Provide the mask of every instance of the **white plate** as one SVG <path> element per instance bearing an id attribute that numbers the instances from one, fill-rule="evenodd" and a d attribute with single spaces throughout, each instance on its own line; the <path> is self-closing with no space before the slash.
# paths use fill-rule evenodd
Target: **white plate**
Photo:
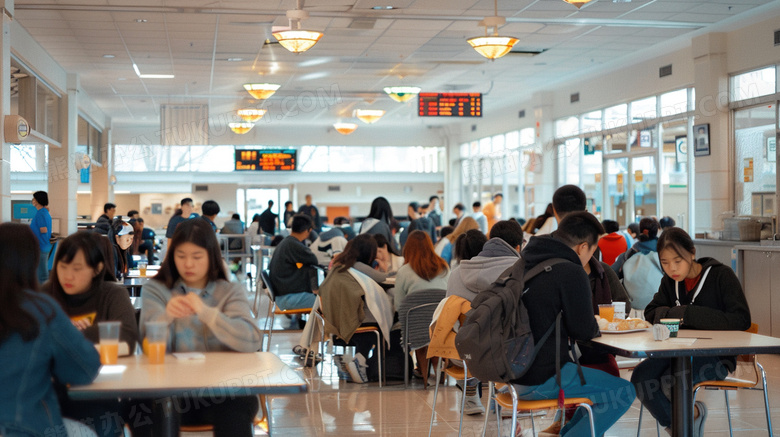
<path id="1" fill-rule="evenodd" d="M 652 328 L 643 328 L 639 329 L 622 330 L 618 331 L 604 330 L 599 331 L 603 334 L 623 334 L 627 333 L 636 332 L 647 331 L 651 329 Z"/>

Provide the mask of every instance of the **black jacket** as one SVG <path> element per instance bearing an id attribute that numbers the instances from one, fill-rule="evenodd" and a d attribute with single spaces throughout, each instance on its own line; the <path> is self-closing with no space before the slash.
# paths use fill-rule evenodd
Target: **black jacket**
<path id="1" fill-rule="evenodd" d="M 531 328 L 535 341 L 541 338 L 557 317 L 558 313 L 563 312 L 560 335 L 562 339 L 560 352 L 561 364 L 572 361 L 569 354 L 568 339 L 579 340 L 589 340 L 599 335 L 599 330 L 593 312 L 589 280 L 576 253 L 562 242 L 552 236 L 541 236 L 532 238 L 520 255 L 526 261 L 526 271 L 546 260 L 553 258 L 561 258 L 571 261 L 554 265 L 551 272 L 538 275 L 525 284 L 527 290 L 522 299 L 528 311 Z M 532 366 L 524 376 L 511 382 L 524 385 L 540 385 L 556 374 L 555 353 L 555 333 L 542 346 Z"/>
<path id="2" fill-rule="evenodd" d="M 733 271 L 713 258 L 702 258 L 696 261 L 702 264 L 702 276 L 710 266 L 711 268 L 699 294 L 692 305 L 691 303 L 695 290 L 686 293 L 684 281 L 679 284 L 680 306 L 676 306 L 675 281 L 667 275 L 663 276 L 659 290 L 645 309 L 646 320 L 658 324 L 661 318 L 683 318 L 681 328 L 711 330 L 747 330 L 751 325 L 750 311 L 740 283 Z"/>
<path id="3" fill-rule="evenodd" d="M 318 265 L 318 260 L 312 251 L 303 243 L 290 234 L 276 248 L 269 264 L 269 275 L 272 282 L 276 296 L 302 292 L 312 292 L 311 280 L 312 276 L 312 266 Z M 299 268 L 296 264 L 303 265 Z"/>
<path id="4" fill-rule="evenodd" d="M 702 265 L 702 278 L 707 269 L 712 267 L 699 293 L 692 304 L 692 299 L 698 285 L 688 294 L 684 282 L 679 283 L 679 307 L 676 303 L 675 281 L 667 275 L 663 277 L 659 290 L 645 309 L 645 319 L 658 324 L 661 318 L 682 318 L 681 329 L 724 330 L 747 330 L 751 325 L 750 311 L 739 280 L 731 269 L 712 258 L 702 258 L 696 261 Z M 735 357 L 721 357 L 731 372 L 735 369 Z"/>

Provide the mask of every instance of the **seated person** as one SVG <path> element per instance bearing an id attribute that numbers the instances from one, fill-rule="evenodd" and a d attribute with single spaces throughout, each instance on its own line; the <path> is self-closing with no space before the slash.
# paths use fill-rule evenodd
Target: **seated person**
<path id="1" fill-rule="evenodd" d="M 128 259 L 130 258 L 128 250 L 132 244 L 135 232 L 133 226 L 117 218 L 111 225 L 108 235 L 109 240 L 113 247 L 113 257 L 114 265 L 108 267 L 113 267 L 113 274 L 118 280 L 122 280 L 127 274 L 129 270 L 129 264 Z"/>
<path id="2" fill-rule="evenodd" d="M 504 220 L 496 223 L 490 231 L 491 238 L 485 243 L 478 255 L 468 260 L 463 261 L 452 271 L 447 288 L 447 296 L 456 295 L 472 301 L 480 291 L 487 289 L 502 273 L 516 262 L 520 256 L 519 251 L 522 246 L 524 235 L 521 227 L 515 220 Z"/>
<path id="3" fill-rule="evenodd" d="M 590 340 L 600 333 L 594 316 L 588 279 L 582 266 L 590 260 L 597 248 L 598 237 L 604 232 L 602 226 L 592 214 L 583 211 L 569 213 L 559 224 L 557 232 L 552 235 L 531 238 L 522 254 L 525 264 L 526 272 L 541 263 L 554 258 L 563 258 L 564 262 L 553 265 L 551 271 L 539 274 L 524 284 L 527 289 L 523 295 L 522 300 L 527 309 L 533 338 L 537 343 L 548 329 L 555 324 L 557 316 L 561 314 L 560 330 L 554 333 L 541 345 L 537 356 L 525 375 L 514 381 L 519 398 L 524 400 L 555 399 L 559 396 L 559 389 L 564 389 L 566 397 L 586 397 L 592 400 L 596 435 L 603 435 L 630 407 L 636 395 L 630 382 L 598 370 L 585 367 L 581 369 L 584 381 L 578 376 L 578 368 L 569 355 L 569 340 Z M 560 435 L 588 435 L 590 426 L 583 408 L 578 407 L 571 420 L 560 429 Z M 556 370 L 560 367 L 562 387 L 556 382 Z M 560 339 L 560 350 L 556 351 L 556 336 Z M 560 361 L 556 362 L 556 352 L 560 355 Z"/>
<path id="4" fill-rule="evenodd" d="M 97 350 L 74 326 L 56 302 L 48 296 L 38 292 L 37 272 L 40 251 L 37 239 L 29 225 L 5 222 L 0 225 L 0 275 L 3 279 L 0 283 L 0 380 L 0 430 L 7 436 L 23 436 L 66 435 L 54 387 L 54 379 L 63 384 L 89 384 L 97 377 L 101 365 Z"/>
<path id="5" fill-rule="evenodd" d="M 407 295 L 419 291 L 433 289 L 446 290 L 450 271 L 446 262 L 440 257 L 435 254 L 433 245 L 428 234 L 419 230 L 411 231 L 404 247 L 404 264 L 397 273 L 394 294 L 394 305 L 396 312 Z"/>
<path id="6" fill-rule="evenodd" d="M 383 234 L 372 234 L 377 244 L 377 254 L 376 261 L 378 270 L 389 275 L 394 275 L 404 263 L 404 258 L 393 253 L 391 249 L 390 244 Z"/>
<path id="7" fill-rule="evenodd" d="M 240 215 L 236 213 L 233 213 L 230 220 L 225 221 L 220 231 L 221 234 L 226 234 L 239 235 L 244 234 L 244 226 L 240 219 Z M 244 249 L 244 238 L 229 238 L 228 246 L 230 250 L 240 250 Z"/>
<path id="8" fill-rule="evenodd" d="M 453 231 L 453 232 L 447 235 L 443 235 L 435 247 L 436 253 L 440 256 L 452 267 L 452 254 L 454 246 L 454 243 L 459 236 L 472 229 L 478 229 L 479 227 L 476 221 L 471 217 L 464 217 Z"/>
<path id="9" fill-rule="evenodd" d="M 613 220 L 603 220 L 602 224 L 606 233 L 599 241 L 599 247 L 602 257 L 602 261 L 611 266 L 614 263 L 618 256 L 627 251 L 628 247 L 626 240 L 619 232 L 619 223 Z"/>
<path id="10" fill-rule="evenodd" d="M 291 309 L 312 308 L 317 296 L 311 291 L 317 287 L 312 285 L 313 281 L 316 285 L 317 274 L 314 266 L 318 265 L 318 259 L 307 246 L 303 243 L 309 235 L 312 229 L 312 222 L 310 218 L 302 214 L 298 214 L 292 217 L 291 235 L 283 239 L 276 247 L 269 265 L 269 276 L 274 289 L 276 306 L 285 310 Z"/>
<path id="11" fill-rule="evenodd" d="M 681 318 L 680 329 L 726 330 L 747 330 L 751 325 L 750 311 L 739 280 L 731 268 L 712 258 L 696 258 L 696 249 L 690 236 L 682 229 L 673 227 L 665 230 L 657 241 L 657 250 L 665 275 L 656 294 L 645 310 L 646 321 L 658 324 L 662 318 Z M 669 431 L 672 419 L 671 402 L 665 394 L 670 391 L 671 375 L 671 358 L 648 358 L 638 365 L 632 374 L 631 381 L 635 386 L 641 402 L 659 423 Z M 707 356 L 692 358 L 692 381 L 694 385 L 705 380 L 722 380 L 736 368 L 736 356 Z M 702 436 L 707 413 L 706 405 L 701 401 L 696 401 L 694 411 L 694 435 Z"/>
<path id="12" fill-rule="evenodd" d="M 260 350 L 263 337 L 253 318 L 243 285 L 229 282 L 224 269 L 217 239 L 209 223 L 203 220 L 187 220 L 177 226 L 159 273 L 143 287 L 143 302 L 140 325 L 143 338 L 145 322 L 162 321 L 169 324 L 167 352 L 232 351 L 250 353 Z M 226 398 L 221 403 L 209 398 L 200 398 L 194 393 L 176 398 L 179 404 L 175 409 L 181 413 L 181 423 L 189 425 L 213 424 L 215 437 L 253 437 L 253 420 L 259 408 L 257 396 L 241 396 Z M 145 434 L 149 430 L 135 429 L 133 435 Z M 183 406 L 198 405 L 195 409 Z"/>
<path id="13" fill-rule="evenodd" d="M 339 228 L 343 231 L 344 235 L 347 240 L 351 240 L 353 238 L 357 235 L 350 222 L 350 219 L 346 217 L 341 216 L 335 218 L 333 222 L 334 226 Z"/>
<path id="14" fill-rule="evenodd" d="M 99 343 L 98 323 L 105 321 L 121 321 L 120 336 L 125 355 L 134 354 L 138 335 L 135 312 L 126 289 L 115 282 L 101 247 L 103 237 L 89 232 L 78 232 L 69 236 L 60 242 L 49 280 L 42 285 L 42 291 L 56 300 L 68 316 L 75 327 L 90 341 L 95 344 Z M 123 414 L 123 403 L 116 400 L 84 401 L 75 401 L 68 398 L 63 389 L 60 393 L 60 405 L 63 416 L 87 423 L 92 423 L 99 436 L 123 436 L 122 421 L 127 422 L 127 418 Z M 121 418 L 121 421 L 104 421 L 100 418 L 108 414 Z"/>
<path id="15" fill-rule="evenodd" d="M 345 250 L 334 258 L 331 270 L 321 285 L 319 290 L 322 306 L 322 312 L 326 320 L 326 330 L 338 336 L 344 344 L 356 346 L 356 352 L 361 354 L 368 368 L 367 375 L 358 373 L 359 362 L 344 363 L 350 370 L 350 374 L 354 382 L 367 382 L 369 377 L 374 380 L 378 379 L 377 356 L 376 352 L 369 360 L 369 353 L 375 345 L 375 336 L 372 334 L 353 337 L 358 327 L 367 325 L 378 326 L 388 337 L 393 314 L 390 298 L 377 283 L 384 280 L 385 275 L 371 268 L 376 256 L 376 242 L 370 234 L 360 234 L 347 244 Z"/>
<path id="16" fill-rule="evenodd" d="M 134 235 L 133 245 L 134 249 L 133 253 L 146 254 L 148 263 L 151 264 L 154 262 L 155 244 L 155 232 L 150 228 L 145 227 L 143 218 L 138 217 L 133 224 L 135 236 Z"/>
<path id="17" fill-rule="evenodd" d="M 335 255 L 343 251 L 347 243 L 347 239 L 342 229 L 343 228 L 335 227 L 320 234 L 310 247 L 310 249 L 318 259 L 319 265 L 324 266 L 328 266 Z"/>

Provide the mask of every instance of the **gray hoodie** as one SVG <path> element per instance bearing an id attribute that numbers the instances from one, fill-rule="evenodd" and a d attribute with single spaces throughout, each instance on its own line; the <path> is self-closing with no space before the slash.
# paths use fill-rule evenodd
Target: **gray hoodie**
<path id="1" fill-rule="evenodd" d="M 463 260 L 451 273 L 447 287 L 447 296 L 456 295 L 472 301 L 480 291 L 487 289 L 500 275 L 520 258 L 519 253 L 501 238 L 491 238 L 484 246 L 481 252 L 470 260 Z"/>

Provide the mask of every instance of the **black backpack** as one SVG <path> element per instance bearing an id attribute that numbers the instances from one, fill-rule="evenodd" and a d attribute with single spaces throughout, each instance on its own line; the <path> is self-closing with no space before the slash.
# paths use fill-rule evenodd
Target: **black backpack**
<path id="1" fill-rule="evenodd" d="M 534 360 L 540 348 L 560 322 L 560 314 L 536 345 L 531 330 L 527 310 L 522 301 L 522 295 L 527 291 L 525 283 L 540 273 L 552 271 L 553 265 L 568 261 L 561 258 L 553 258 L 543 261 L 525 273 L 525 262 L 522 258 L 502 273 L 499 277 L 489 288 L 480 292 L 472 302 L 472 309 L 466 313 L 466 319 L 460 328 L 455 338 L 455 344 L 461 358 L 466 362 L 469 372 L 481 381 L 508 382 L 519 378 L 527 372 Z"/>

